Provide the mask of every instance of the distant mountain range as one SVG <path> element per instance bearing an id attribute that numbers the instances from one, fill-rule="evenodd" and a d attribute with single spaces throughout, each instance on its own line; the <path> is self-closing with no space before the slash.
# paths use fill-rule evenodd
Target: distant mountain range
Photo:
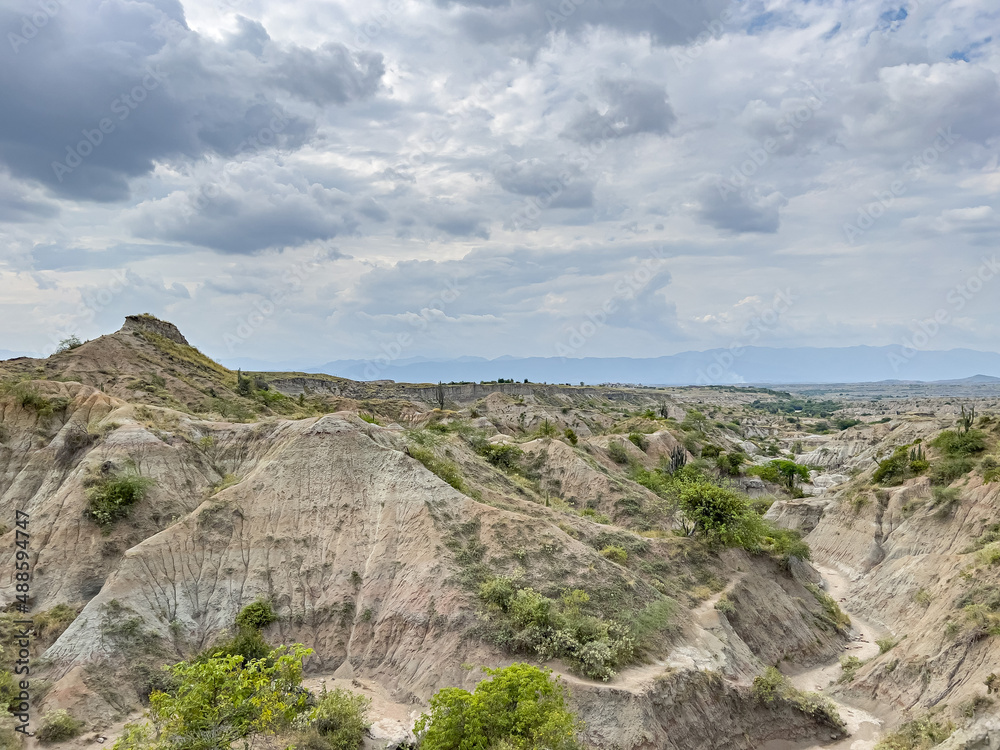
<path id="1" fill-rule="evenodd" d="M 747 384 L 813 384 L 894 381 L 906 382 L 1000 383 L 1000 353 L 968 350 L 906 352 L 898 346 L 875 347 L 857 346 L 840 348 L 785 348 L 745 347 L 740 350 L 717 349 L 651 358 L 617 358 L 500 357 L 493 360 L 475 357 L 444 359 L 408 358 L 387 363 L 376 360 L 338 360 L 311 366 L 298 362 L 270 363 L 252 359 L 222 359 L 227 366 L 253 371 L 292 370 L 333 375 L 358 380 L 390 379 L 398 382 L 481 381 L 501 378 L 553 383 L 631 383 L 651 385 Z"/>

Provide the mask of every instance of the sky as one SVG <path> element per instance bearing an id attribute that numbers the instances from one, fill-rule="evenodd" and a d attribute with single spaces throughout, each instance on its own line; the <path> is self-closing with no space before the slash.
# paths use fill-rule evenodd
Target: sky
<path id="1" fill-rule="evenodd" d="M 0 0 L 0 349 L 46 353 L 70 333 L 88 339 L 118 329 L 127 313 L 148 312 L 176 323 L 192 343 L 216 358 L 314 362 L 342 359 L 481 356 L 644 357 L 751 344 L 782 347 L 898 344 L 920 350 L 1000 350 L 999 209 L 1000 8 L 988 0 L 377 0 L 366 2 L 295 0 Z"/>

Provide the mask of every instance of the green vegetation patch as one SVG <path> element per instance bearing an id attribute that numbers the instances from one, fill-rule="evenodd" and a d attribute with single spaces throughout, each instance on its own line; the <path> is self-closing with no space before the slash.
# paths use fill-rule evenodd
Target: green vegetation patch
<path id="1" fill-rule="evenodd" d="M 121 471 L 105 473 L 90 477 L 85 483 L 87 487 L 88 514 L 97 524 L 106 529 L 118 521 L 128 516 L 132 508 L 144 498 L 149 488 L 156 484 L 152 479 L 141 476 L 133 465 Z"/>
<path id="2" fill-rule="evenodd" d="M 581 589 L 568 590 L 556 601 L 530 588 L 520 587 L 515 576 L 497 576 L 487 580 L 480 586 L 479 597 L 487 607 L 487 614 L 495 620 L 494 643 L 514 653 L 535 653 L 543 660 L 558 658 L 568 663 L 575 671 L 592 678 L 606 680 L 614 675 L 617 668 L 632 661 L 636 652 L 636 644 L 630 628 L 623 623 L 606 620 L 585 612 L 591 596 Z"/>
<path id="3" fill-rule="evenodd" d="M 875 750 L 927 750 L 940 744 L 950 737 L 955 728 L 951 721 L 944 721 L 929 714 L 904 724 L 895 731 L 887 735 L 875 746 Z"/>
<path id="4" fill-rule="evenodd" d="M 846 726 L 835 706 L 830 700 L 816 693 L 802 691 L 794 687 L 786 677 L 774 667 L 768 667 L 763 674 L 755 678 L 752 689 L 753 698 L 765 704 L 773 704 L 778 701 L 788 704 L 817 721 L 840 732 L 846 731 Z"/>
<path id="5" fill-rule="evenodd" d="M 421 750 L 454 750 L 458 748 L 492 748 L 507 750 L 577 750 L 581 747 L 576 738 L 583 726 L 567 708 L 568 693 L 562 682 L 552 678 L 550 670 L 543 670 L 527 664 L 517 663 L 502 669 L 483 669 L 492 678 L 480 682 L 472 693 L 459 688 L 443 688 L 430 699 L 430 712 L 422 715 L 415 725 Z"/>

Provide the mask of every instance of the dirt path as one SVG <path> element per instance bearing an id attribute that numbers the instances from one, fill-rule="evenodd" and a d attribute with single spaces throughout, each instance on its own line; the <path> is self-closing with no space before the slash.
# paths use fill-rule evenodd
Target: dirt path
<path id="1" fill-rule="evenodd" d="M 806 742 L 774 741 L 763 746 L 760 750 L 873 750 L 881 735 L 882 720 L 868 712 L 841 699 L 828 696 L 836 705 L 848 727 L 849 737 L 833 743 L 821 744 Z M 880 650 L 875 640 L 888 633 L 847 611 L 852 621 L 853 639 L 846 647 L 844 655 L 853 655 L 864 661 L 878 654 Z M 813 668 L 787 674 L 792 683 L 799 689 L 823 693 L 842 675 L 839 658 Z M 844 575 L 835 569 L 813 563 L 827 583 L 827 592 L 840 604 L 846 599 L 850 583 Z"/>

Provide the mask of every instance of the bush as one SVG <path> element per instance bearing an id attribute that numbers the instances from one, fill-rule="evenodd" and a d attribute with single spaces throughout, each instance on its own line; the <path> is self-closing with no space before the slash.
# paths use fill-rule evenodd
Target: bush
<path id="1" fill-rule="evenodd" d="M 255 660 L 266 658 L 273 648 L 264 638 L 259 630 L 247 627 L 242 627 L 230 638 L 220 642 L 200 654 L 195 660 L 202 661 L 227 656 L 240 656 L 243 660 L 243 665 Z"/>
<path id="2" fill-rule="evenodd" d="M 902 725 L 895 731 L 886 736 L 875 746 L 875 750 L 925 750 L 940 744 L 950 737 L 954 730 L 954 726 L 951 721 L 943 722 L 934 718 L 930 714 Z"/>
<path id="3" fill-rule="evenodd" d="M 810 476 L 808 467 L 789 460 L 780 459 L 774 460 L 763 466 L 755 466 L 748 470 L 748 474 L 755 475 L 766 481 L 783 484 L 790 490 L 794 488 L 797 481 L 808 481 Z"/>
<path id="4" fill-rule="evenodd" d="M 873 481 L 884 486 L 896 486 L 911 478 L 919 475 L 926 471 L 929 465 L 925 459 L 922 448 L 907 445 L 897 447 L 890 457 L 880 462 L 878 467 L 873 475 Z"/>
<path id="5" fill-rule="evenodd" d="M 430 712 L 422 715 L 416 724 L 415 731 L 420 737 L 420 750 L 456 750 L 460 748 L 492 748 L 507 750 L 574 750 L 580 747 L 575 737 L 581 726 L 566 706 L 567 690 L 561 682 L 552 678 L 550 670 L 543 670 L 520 662 L 501 669 L 483 669 L 492 679 L 480 682 L 473 693 L 457 688 L 442 688 L 430 699 Z"/>
<path id="6" fill-rule="evenodd" d="M 985 451 L 987 446 L 985 433 L 977 429 L 973 429 L 966 432 L 960 432 L 949 430 L 943 431 L 931 442 L 932 446 L 940 450 L 947 456 L 953 457 L 960 456 L 971 456 Z"/>
<path id="7" fill-rule="evenodd" d="M 141 476 L 136 470 L 132 469 L 120 473 L 105 475 L 91 481 L 87 493 L 89 516 L 99 525 L 106 528 L 112 525 L 117 521 L 128 516 L 132 507 L 142 500 L 148 490 L 155 483 L 152 479 Z"/>
<path id="8" fill-rule="evenodd" d="M 544 659 L 559 658 L 565 660 L 571 668 L 589 677 L 606 680 L 615 674 L 616 667 L 634 658 L 635 642 L 627 627 L 619 623 L 606 621 L 583 612 L 591 597 L 580 589 L 565 592 L 558 602 L 530 588 L 518 588 L 514 578 L 501 576 L 488 579 L 480 585 L 479 596 L 491 609 L 498 622 L 497 644 L 515 652 L 533 653 Z"/>
<path id="9" fill-rule="evenodd" d="M 628 438 L 636 447 L 645 452 L 649 446 L 649 442 L 645 435 L 641 433 L 633 432 L 629 434 Z"/>
<path id="10" fill-rule="evenodd" d="M 841 610 L 838 604 L 833 598 L 817 585 L 809 583 L 805 586 L 823 608 L 824 613 L 821 621 L 825 621 L 827 624 L 840 631 L 846 633 L 851 626 L 851 621 L 849 616 Z"/>
<path id="11" fill-rule="evenodd" d="M 331 750 L 355 750 L 362 744 L 365 730 L 369 725 L 366 714 L 371 702 L 368 698 L 342 689 L 326 691 L 325 686 L 316 707 L 307 714 L 310 725 L 323 739 L 327 748 Z"/>
<path id="12" fill-rule="evenodd" d="M 935 515 L 940 518 L 944 518 L 950 515 L 961 499 L 959 490 L 955 488 L 934 487 L 932 491 L 932 500 L 930 506 L 931 509 L 936 509 Z"/>
<path id="13" fill-rule="evenodd" d="M 524 455 L 524 451 L 515 445 L 507 443 L 490 443 L 484 440 L 474 446 L 477 453 L 485 458 L 487 462 L 506 472 L 513 472 L 518 470 L 520 461 Z"/>
<path id="14" fill-rule="evenodd" d="M 888 652 L 899 643 L 899 639 L 889 636 L 875 640 L 879 648 L 880 654 L 884 654 Z"/>
<path id="15" fill-rule="evenodd" d="M 238 628 L 248 628 L 259 630 L 267 627 L 279 619 L 275 613 L 270 602 L 262 599 L 259 599 L 245 607 L 239 612 L 235 619 L 235 623 Z"/>
<path id="16" fill-rule="evenodd" d="M 574 430 L 568 428 L 564 431 L 564 435 L 570 444 L 574 446 L 578 444 L 578 437 Z"/>
<path id="17" fill-rule="evenodd" d="M 854 680 L 857 672 L 865 663 L 857 656 L 850 655 L 841 657 L 840 661 L 842 672 L 838 682 L 849 682 Z"/>
<path id="18" fill-rule="evenodd" d="M 627 551 L 622 547 L 619 546 L 609 545 L 600 550 L 600 554 L 606 558 L 620 565 L 624 565 L 627 563 L 628 555 Z"/>
<path id="19" fill-rule="evenodd" d="M 840 732 L 847 728 L 835 706 L 830 700 L 818 694 L 801 691 L 794 687 L 783 674 L 773 667 L 768 667 L 763 673 L 753 680 L 752 695 L 761 703 L 772 704 L 778 701 L 789 704 L 799 711 Z"/>
<path id="20" fill-rule="evenodd" d="M 678 493 L 680 506 L 686 517 L 693 525 L 693 531 L 715 542 L 720 542 L 726 546 L 753 549 L 758 548 L 764 537 L 767 526 L 761 517 L 754 512 L 747 497 L 733 490 L 716 485 L 702 478 L 701 480 L 682 482 Z"/>
<path id="21" fill-rule="evenodd" d="M 946 486 L 973 470 L 974 466 L 974 462 L 971 458 L 963 457 L 953 457 L 942 459 L 934 463 L 931 469 L 930 477 L 932 485 L 939 486 Z"/>
<path id="22" fill-rule="evenodd" d="M 41 742 L 46 743 L 60 742 L 71 739 L 79 735 L 85 726 L 84 722 L 76 719 L 65 710 L 59 709 L 47 713 L 42 717 L 40 726 L 36 735 Z"/>
<path id="23" fill-rule="evenodd" d="M 77 335 L 72 335 L 67 338 L 60 340 L 60 341 L 55 353 L 60 353 L 74 349 L 83 345 Z"/>
<path id="24" fill-rule="evenodd" d="M 706 443 L 701 450 L 701 458 L 718 458 L 723 450 L 720 447 L 711 443 Z"/>
<path id="25" fill-rule="evenodd" d="M 629 463 L 629 456 L 623 444 L 618 441 L 613 441 L 608 444 L 607 449 L 608 455 L 615 463 L 623 465 Z"/>
<path id="26" fill-rule="evenodd" d="M 426 468 L 461 493 L 465 491 L 463 479 L 457 466 L 449 461 L 439 459 L 429 450 L 410 445 L 408 451 L 410 456 L 422 463 Z"/>

